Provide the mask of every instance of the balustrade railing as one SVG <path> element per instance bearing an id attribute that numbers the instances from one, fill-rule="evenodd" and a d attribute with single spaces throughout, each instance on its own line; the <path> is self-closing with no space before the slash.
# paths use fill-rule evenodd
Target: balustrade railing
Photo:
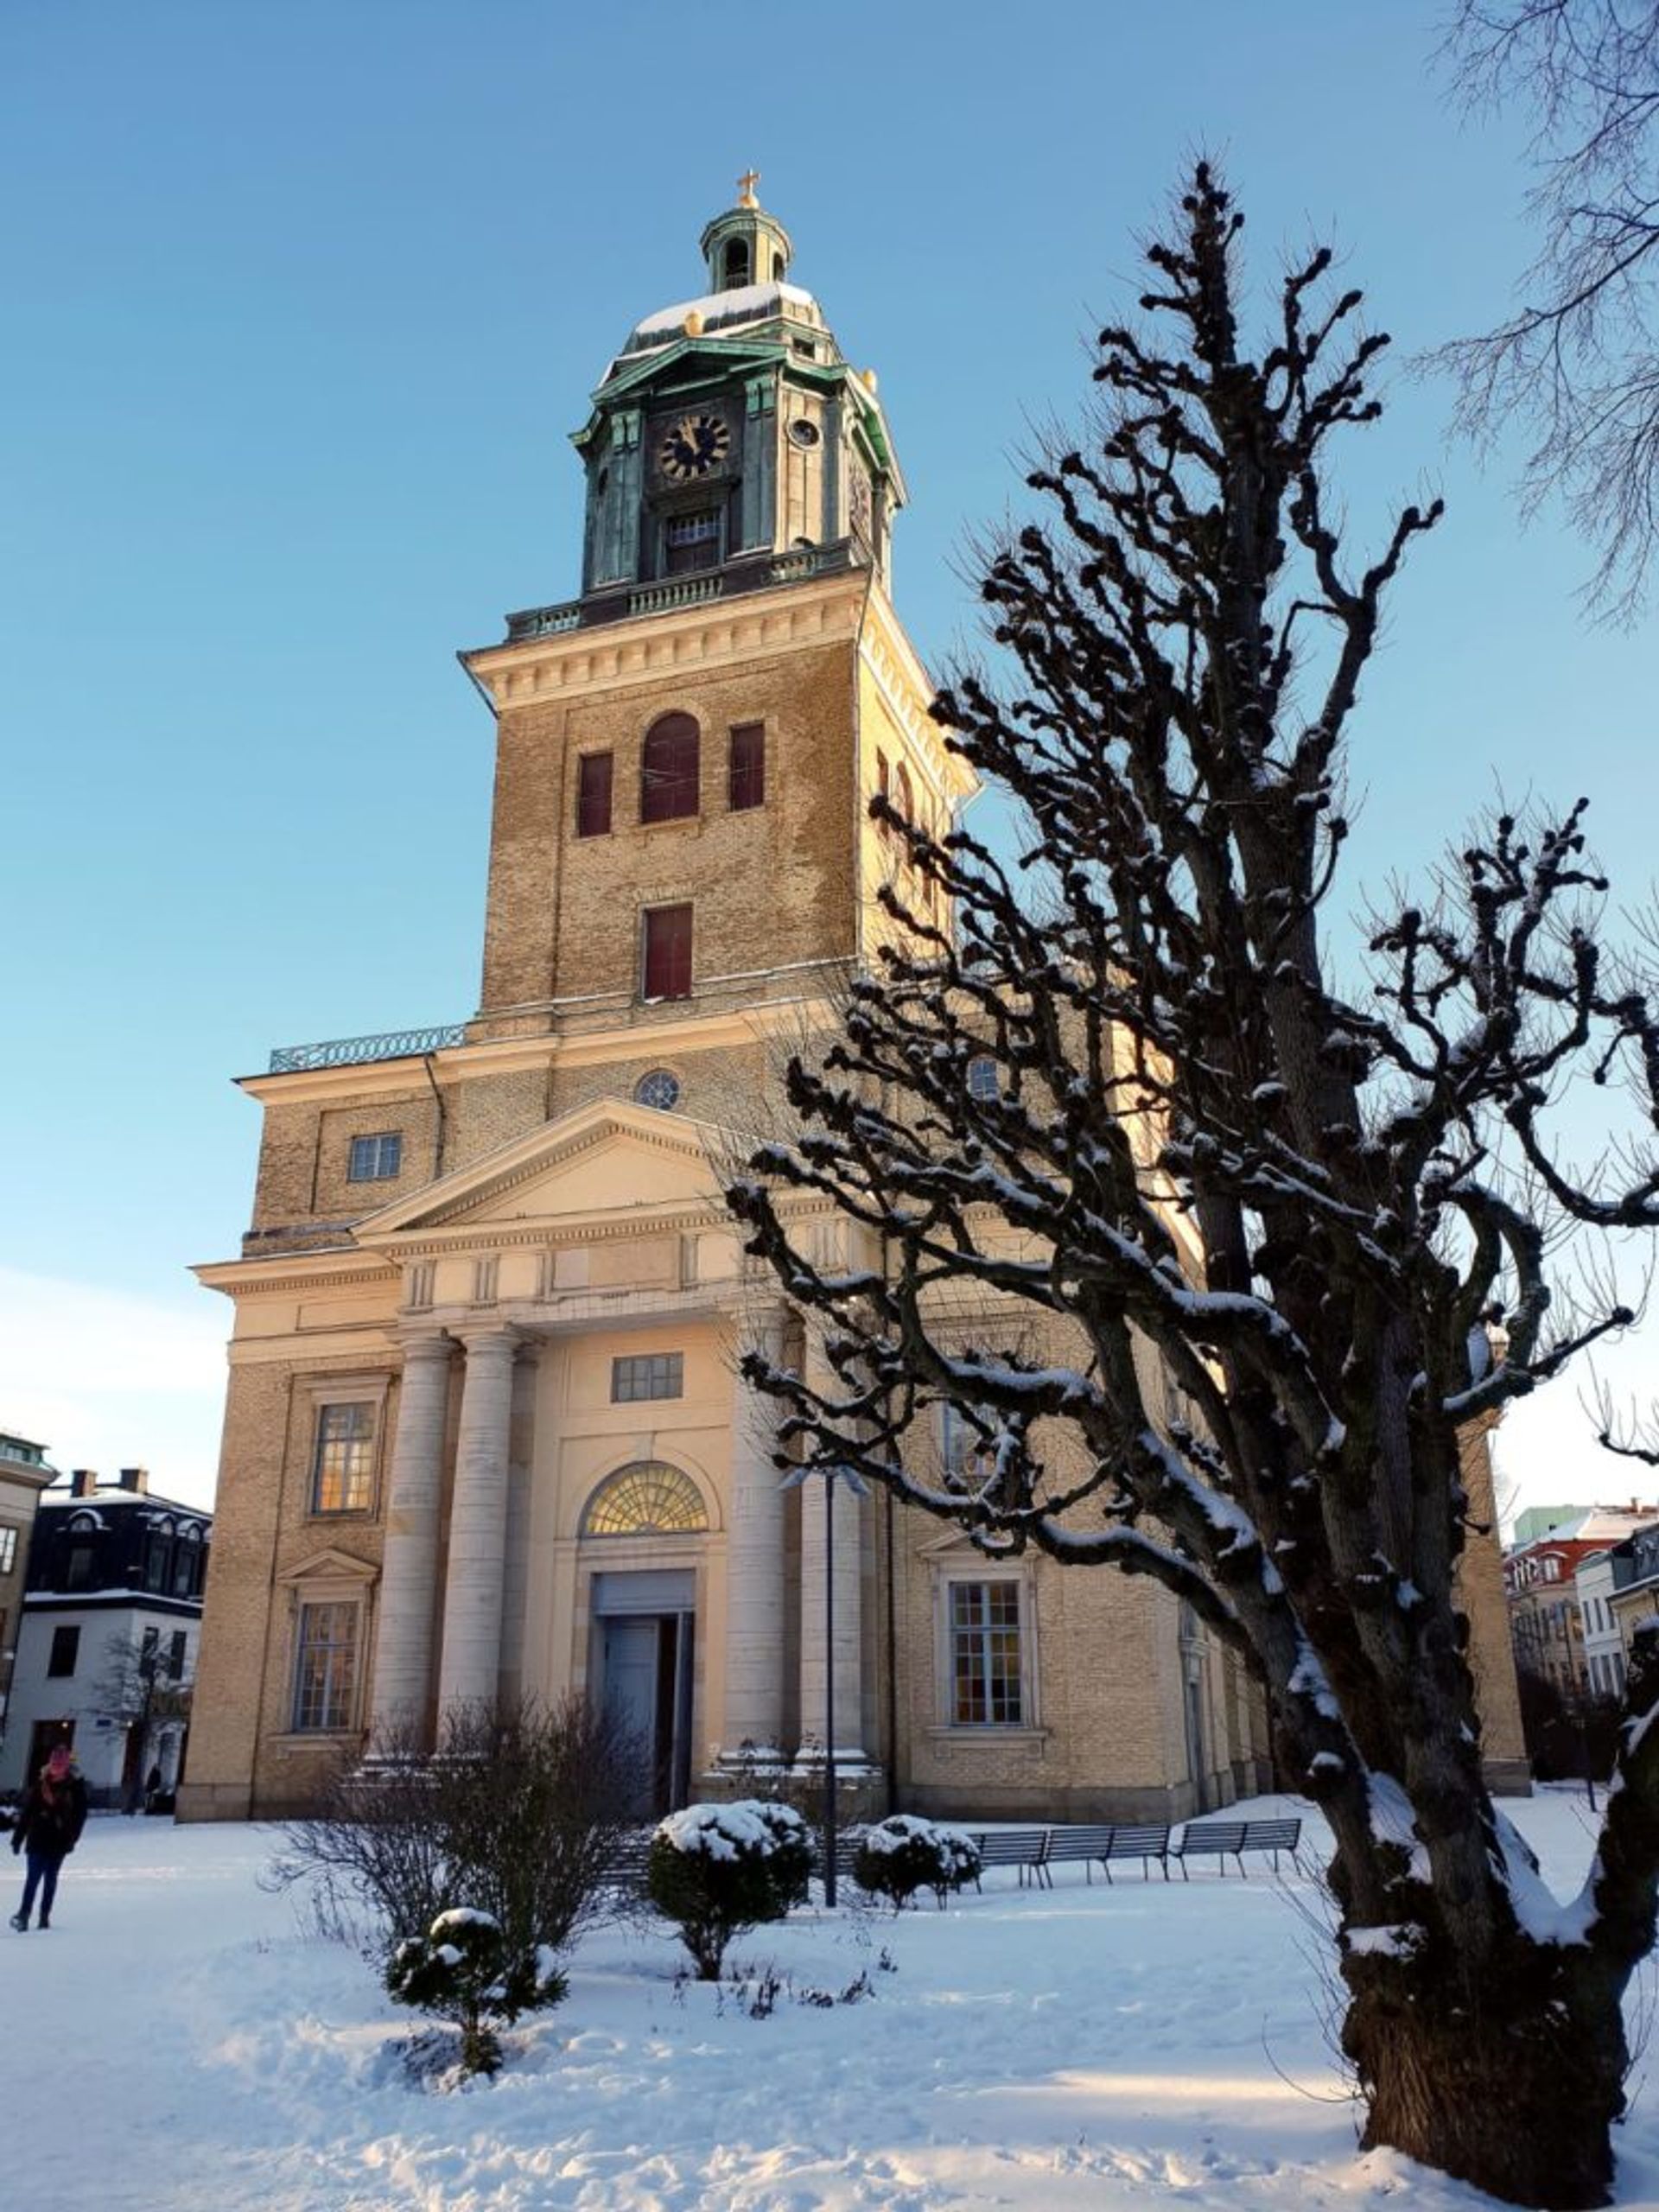
<path id="1" fill-rule="evenodd" d="M 423 1054 L 461 1045 L 466 1038 L 466 1024 L 454 1024 L 345 1039 L 276 1049 L 270 1053 L 269 1072 L 276 1073 L 309 1071 Z"/>

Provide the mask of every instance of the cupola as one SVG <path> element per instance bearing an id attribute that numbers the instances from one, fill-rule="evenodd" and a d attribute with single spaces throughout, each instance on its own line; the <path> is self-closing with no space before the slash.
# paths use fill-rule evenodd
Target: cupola
<path id="1" fill-rule="evenodd" d="M 760 207 L 753 190 L 760 177 L 752 169 L 739 180 L 739 200 L 734 207 L 712 219 L 703 229 L 700 244 L 708 265 L 709 293 L 717 294 L 785 282 L 792 256 L 792 245 L 784 226 Z"/>

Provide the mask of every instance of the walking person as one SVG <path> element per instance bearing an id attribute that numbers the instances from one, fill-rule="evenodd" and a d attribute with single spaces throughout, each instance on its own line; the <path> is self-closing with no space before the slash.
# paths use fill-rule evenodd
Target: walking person
<path id="1" fill-rule="evenodd" d="M 11 1918 L 10 1925 L 20 1932 L 27 1931 L 37 1891 L 40 1897 L 39 1929 L 48 1929 L 62 1861 L 74 1849 L 87 1815 L 86 1786 L 75 1769 L 67 1745 L 54 1745 L 35 1781 L 26 1790 L 12 1838 L 12 1852 L 25 1853 L 27 1872 L 21 1908 Z"/>

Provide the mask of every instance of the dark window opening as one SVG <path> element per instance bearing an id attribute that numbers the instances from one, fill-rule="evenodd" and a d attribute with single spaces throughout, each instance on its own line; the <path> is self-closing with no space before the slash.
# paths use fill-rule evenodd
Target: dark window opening
<path id="1" fill-rule="evenodd" d="M 54 1630 L 47 1672 L 49 1677 L 72 1677 L 76 1669 L 80 1633 L 79 1625 L 63 1625 Z"/>
<path id="2" fill-rule="evenodd" d="M 722 289 L 734 289 L 747 287 L 750 282 L 751 264 L 748 241 L 739 238 L 728 243 L 724 254 Z"/>
<path id="3" fill-rule="evenodd" d="M 663 574 L 674 575 L 718 566 L 721 557 L 721 519 L 717 509 L 705 509 L 668 518 L 664 524 Z"/>
<path id="4" fill-rule="evenodd" d="M 735 726 L 731 729 L 728 771 L 728 806 L 732 812 L 761 807 L 765 800 L 765 726 L 760 722 Z"/>
<path id="5" fill-rule="evenodd" d="M 679 999 L 690 996 L 692 968 L 692 906 L 688 903 L 646 911 L 644 919 L 643 973 L 642 996 L 648 1000 Z"/>
<path id="6" fill-rule="evenodd" d="M 167 1662 L 167 1674 L 175 1682 L 181 1681 L 184 1674 L 187 1644 L 187 1631 L 181 1630 L 171 1632 Z"/>
<path id="7" fill-rule="evenodd" d="M 580 838 L 609 833 L 612 825 L 613 754 L 607 752 L 583 755 L 579 759 L 576 834 Z"/>
<path id="8" fill-rule="evenodd" d="M 145 1568 L 145 1586 L 149 1591 L 159 1593 L 166 1588 L 171 1560 L 171 1544 L 166 1536 L 153 1535 L 147 1541 Z"/>
<path id="9" fill-rule="evenodd" d="M 68 1554 L 65 1587 L 70 1591 L 80 1591 L 90 1587 L 92 1578 L 92 1548 L 90 1545 L 78 1544 L 71 1547 Z"/>
<path id="10" fill-rule="evenodd" d="M 641 759 L 640 820 L 645 823 L 695 816 L 698 812 L 700 741 L 699 726 L 690 715 L 672 713 L 659 719 L 645 735 Z"/>
<path id="11" fill-rule="evenodd" d="M 777 283 L 783 283 L 785 274 L 785 263 L 781 253 L 774 252 L 772 262 L 772 280 Z"/>

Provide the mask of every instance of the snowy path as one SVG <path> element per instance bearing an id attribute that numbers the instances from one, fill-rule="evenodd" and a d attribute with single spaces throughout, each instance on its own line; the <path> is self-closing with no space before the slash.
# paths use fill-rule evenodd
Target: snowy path
<path id="1" fill-rule="evenodd" d="M 806 2212 L 1122 2211 L 1166 2202 L 1207 2212 L 1463 2212 L 1486 2201 L 1387 2156 L 1359 2157 L 1323 2035 L 1317 1887 L 1259 1878 L 1087 1885 L 1070 1869 L 1052 1894 L 1000 1886 L 941 1914 L 804 1916 L 739 1944 L 738 1955 L 832 1992 L 868 1973 L 874 1995 L 823 2010 L 781 1997 L 772 2018 L 757 2021 L 706 1988 L 675 1986 L 673 1948 L 656 1935 L 604 1930 L 578 1953 L 569 2000 L 520 2037 L 513 2063 L 495 2085 L 448 2095 L 410 2085 L 395 2047 L 411 2028 L 353 1955 L 299 1936 L 290 1905 L 254 1886 L 271 1843 L 257 1831 L 97 1820 L 67 1868 L 54 1929 L 0 1943 L 0 2109 L 10 2115 L 3 2199 L 53 2212 Z M 1623 2133 L 1620 2204 L 1659 2206 L 1659 2086 Z M 1557 1882 L 1572 1880 L 1586 1854 L 1576 1807 L 1548 1798 L 1521 1810 Z"/>

